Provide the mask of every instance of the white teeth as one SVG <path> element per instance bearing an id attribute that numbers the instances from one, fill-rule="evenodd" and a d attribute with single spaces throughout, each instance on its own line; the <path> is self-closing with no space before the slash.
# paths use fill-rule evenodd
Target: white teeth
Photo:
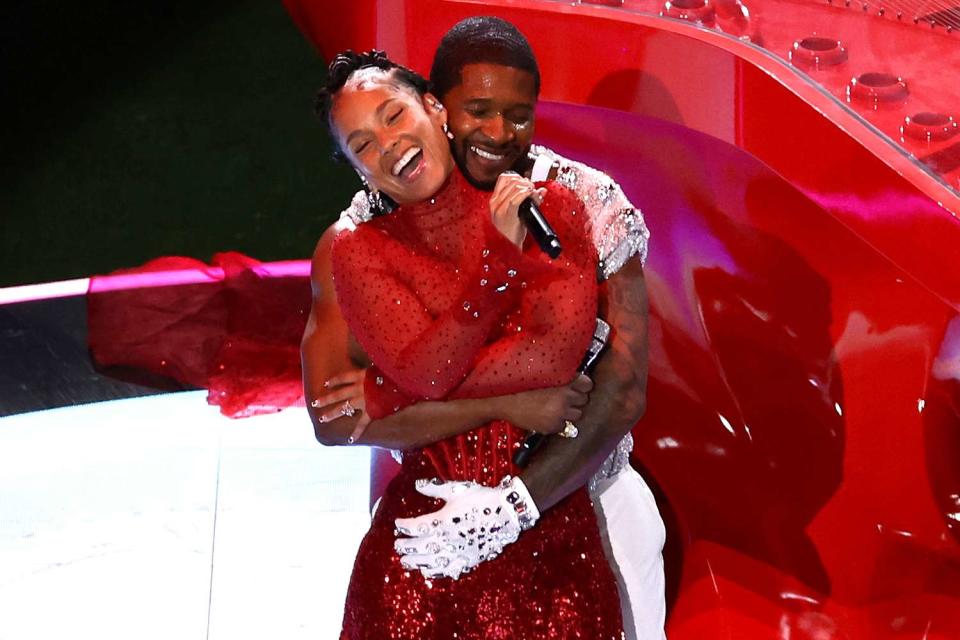
<path id="1" fill-rule="evenodd" d="M 474 146 L 470 146 L 471 150 L 475 153 L 482 158 L 493 161 L 500 161 L 504 159 L 505 155 L 498 155 L 485 151 Z"/>
<path id="2" fill-rule="evenodd" d="M 392 169 L 392 173 L 394 176 L 398 176 L 405 166 L 421 151 L 420 147 L 415 147 L 410 148 L 395 164 Z"/>

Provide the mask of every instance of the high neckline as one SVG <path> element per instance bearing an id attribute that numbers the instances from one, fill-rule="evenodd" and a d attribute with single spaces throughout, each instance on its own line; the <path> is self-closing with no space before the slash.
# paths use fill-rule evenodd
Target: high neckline
<path id="1" fill-rule="evenodd" d="M 455 167 L 438 191 L 432 197 L 420 202 L 402 205 L 397 212 L 401 217 L 420 229 L 435 229 L 446 225 L 461 218 L 469 213 L 471 208 L 465 205 L 467 197 L 474 195 L 479 191 L 468 182 L 459 169 Z"/>

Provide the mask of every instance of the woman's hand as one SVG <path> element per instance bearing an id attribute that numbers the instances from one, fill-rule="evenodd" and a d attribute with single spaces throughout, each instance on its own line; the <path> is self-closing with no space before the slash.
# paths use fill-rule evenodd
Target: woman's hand
<path id="1" fill-rule="evenodd" d="M 505 237 L 518 247 L 522 247 L 526 234 L 526 229 L 518 215 L 519 206 L 527 198 L 531 197 L 539 205 L 546 191 L 542 188 L 537 189 L 531 181 L 516 173 L 506 172 L 499 176 L 490 199 L 490 208 L 493 224 Z"/>
<path id="2" fill-rule="evenodd" d="M 557 433 L 563 430 L 566 421 L 578 421 L 582 415 L 582 408 L 587 404 L 593 385 L 592 380 L 585 375 L 580 374 L 566 385 L 523 392 L 503 397 L 503 419 L 520 428 L 533 432 L 549 434 Z"/>
<path id="3" fill-rule="evenodd" d="M 312 407 L 318 410 L 319 416 L 317 420 L 322 423 L 330 422 L 346 416 L 360 415 L 354 430 L 350 437 L 351 443 L 357 440 L 369 424 L 371 420 L 365 410 L 364 385 L 366 369 L 355 369 L 334 376 L 325 382 L 324 386 L 328 391 L 314 399 L 311 403 Z"/>

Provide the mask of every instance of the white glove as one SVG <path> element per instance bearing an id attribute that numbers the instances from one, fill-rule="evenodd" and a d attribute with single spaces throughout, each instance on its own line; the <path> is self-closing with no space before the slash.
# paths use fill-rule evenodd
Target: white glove
<path id="1" fill-rule="evenodd" d="M 444 500 L 446 504 L 438 511 L 417 517 L 396 519 L 397 534 L 411 537 L 398 537 L 394 544 L 404 567 L 411 570 L 420 570 L 425 578 L 449 577 L 456 579 L 463 573 L 467 573 L 479 564 L 500 554 L 505 546 L 516 541 L 521 531 L 531 528 L 539 518 L 540 514 L 524 483 L 518 478 L 506 476 L 496 488 L 465 481 L 442 482 L 438 479 L 416 481 L 416 490 L 424 495 Z"/>

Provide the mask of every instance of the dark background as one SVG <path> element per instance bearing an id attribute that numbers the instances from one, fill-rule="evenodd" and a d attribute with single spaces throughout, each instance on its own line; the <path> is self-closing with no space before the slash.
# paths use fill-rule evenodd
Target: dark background
<path id="1" fill-rule="evenodd" d="M 81 277 L 137 265 L 160 255 L 185 255 L 207 260 L 216 251 L 237 250 L 263 260 L 305 258 L 359 184 L 348 169 L 332 162 L 327 135 L 312 113 L 313 94 L 326 73 L 323 61 L 292 23 L 279 0 L 142 0 L 138 2 L 99 0 L 77 3 L 48 0 L 7 0 L 0 9 L 0 73 L 5 95 L 0 105 L 0 286 Z"/>

